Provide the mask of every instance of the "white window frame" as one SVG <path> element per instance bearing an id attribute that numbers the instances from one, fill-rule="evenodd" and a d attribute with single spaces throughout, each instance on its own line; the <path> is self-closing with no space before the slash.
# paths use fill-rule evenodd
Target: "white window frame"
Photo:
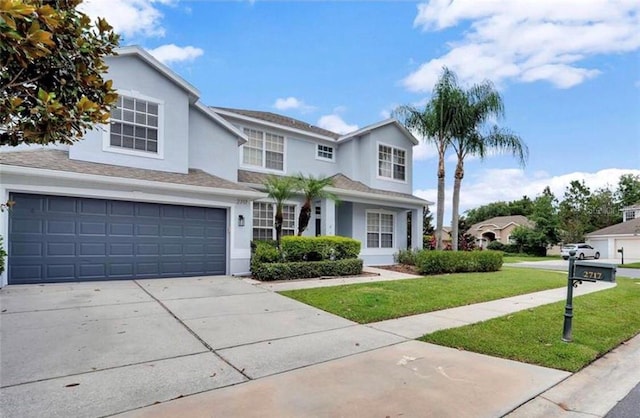
<path id="1" fill-rule="evenodd" d="M 260 127 L 244 126 L 240 126 L 239 129 L 244 132 L 247 129 L 257 131 L 262 133 L 262 162 L 261 166 L 244 163 L 244 153 L 246 144 L 244 144 L 240 147 L 239 158 L 239 163 L 240 167 L 253 171 L 273 173 L 285 173 L 287 166 L 287 136 L 270 130 L 266 130 Z M 282 170 L 270 168 L 266 168 L 266 148 L 264 144 L 266 134 L 269 134 L 282 137 L 283 139 L 283 166 Z"/>
<path id="2" fill-rule="evenodd" d="M 320 144 L 316 144 L 316 154 L 315 158 L 318 160 L 331 162 L 335 162 L 335 147 L 331 145 Z M 320 147 L 323 147 L 331 149 L 331 158 L 324 157 L 320 155 L 321 152 L 325 153 L 329 152 L 325 150 L 321 150 Z"/>
<path id="3" fill-rule="evenodd" d="M 376 151 L 376 162 L 375 167 L 376 173 L 376 177 L 381 180 L 390 181 L 406 184 L 409 173 L 408 171 L 409 165 L 407 160 L 408 156 L 408 150 L 404 148 L 381 142 L 377 142 Z M 384 176 L 380 174 L 380 147 L 382 146 L 391 148 L 392 161 L 391 162 L 391 176 Z M 393 177 L 394 173 L 394 166 L 393 157 L 394 151 L 400 151 L 404 152 L 404 180 L 396 179 Z"/>
<path id="4" fill-rule="evenodd" d="M 121 147 L 111 145 L 110 139 L 111 129 L 111 122 L 109 121 L 103 132 L 103 151 L 140 157 L 156 159 L 164 159 L 164 133 L 165 129 L 164 110 L 165 101 L 141 94 L 137 91 L 117 90 L 117 94 L 123 97 L 137 99 L 156 104 L 158 105 L 157 149 L 157 153 Z"/>
<path id="5" fill-rule="evenodd" d="M 384 250 L 394 249 L 396 244 L 396 237 L 397 231 L 396 218 L 395 213 L 389 211 L 379 210 L 365 210 L 365 236 L 364 238 L 365 248 L 371 249 L 375 249 Z M 383 232 L 381 227 L 382 215 L 391 216 L 391 224 L 392 228 L 391 235 L 391 247 L 382 247 L 382 236 Z M 375 231 L 369 231 L 369 215 L 379 215 L 379 219 L 377 232 Z M 369 242 L 368 237 L 369 233 L 378 233 L 378 246 L 369 246 Z"/>
<path id="6" fill-rule="evenodd" d="M 627 221 L 628 221 L 632 220 L 636 218 L 636 210 L 625 210 L 624 216 L 624 220 Z"/>
<path id="7" fill-rule="evenodd" d="M 252 222 L 251 239 L 255 241 L 254 232 L 255 228 L 264 230 L 271 229 L 271 238 L 269 239 L 275 240 L 276 236 L 274 224 L 275 222 L 276 205 L 272 202 L 266 202 L 254 201 L 252 204 Z M 284 202 L 283 221 L 282 236 L 291 235 L 295 235 L 297 232 L 297 224 L 298 220 L 296 215 L 298 214 L 298 206 L 296 203 Z M 254 215 L 255 213 L 255 204 L 266 205 L 271 205 L 273 217 L 266 221 L 270 222 L 270 225 L 266 226 L 255 225 L 256 219 Z M 287 208 L 293 208 L 293 227 L 285 228 L 286 223 L 288 222 L 285 216 Z M 285 230 L 292 232 L 288 234 L 284 234 Z"/>

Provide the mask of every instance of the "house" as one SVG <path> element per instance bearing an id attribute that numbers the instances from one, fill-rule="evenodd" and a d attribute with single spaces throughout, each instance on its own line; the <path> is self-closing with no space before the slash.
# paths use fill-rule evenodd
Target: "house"
<path id="1" fill-rule="evenodd" d="M 623 248 L 625 260 L 640 260 L 640 204 L 622 208 L 623 216 L 623 222 L 594 231 L 586 235 L 586 242 L 596 249 L 600 253 L 602 258 L 617 258 L 621 255 L 617 251 Z"/>
<path id="2" fill-rule="evenodd" d="M 486 248 L 489 243 L 493 241 L 498 241 L 506 245 L 510 243 L 510 238 L 511 234 L 516 227 L 521 226 L 534 227 L 534 223 L 524 216 L 520 215 L 513 215 L 511 216 L 501 216 L 492 218 L 475 224 L 470 227 L 468 233 L 476 237 L 476 243 L 479 248 Z"/>
<path id="3" fill-rule="evenodd" d="M 82 141 L 69 145 L 3 147 L 0 151 L 0 198 L 17 202 L 10 212 L 0 212 L 0 233 L 9 252 L 7 267 L 1 278 L 0 284 L 105 280 L 249 273 L 251 239 L 272 239 L 274 206 L 261 187 L 266 175 L 298 175 L 331 176 L 334 181 L 330 190 L 339 197 L 339 203 L 324 199 L 315 201 L 311 221 L 305 235 L 342 235 L 361 240 L 365 265 L 393 264 L 393 254 L 402 248 L 422 248 L 422 210 L 429 202 L 412 195 L 412 149 L 418 142 L 395 118 L 382 121 L 343 136 L 291 118 L 267 112 L 209 107 L 200 102 L 198 90 L 139 47 L 120 48 L 117 56 L 107 58 L 109 74 L 119 95 L 110 123 L 88 132 Z M 286 203 L 283 234 L 294 234 L 303 197 L 299 196 Z M 407 230 L 407 217 L 412 216 L 411 231 Z"/>

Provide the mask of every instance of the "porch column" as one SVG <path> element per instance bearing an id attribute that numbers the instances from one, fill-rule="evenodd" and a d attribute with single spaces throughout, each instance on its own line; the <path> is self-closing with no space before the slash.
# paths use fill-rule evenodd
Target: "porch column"
<path id="1" fill-rule="evenodd" d="M 423 249 L 423 222 L 422 209 L 415 209 L 411 210 L 412 230 L 411 232 L 412 242 L 411 244 L 413 249 Z"/>
<path id="2" fill-rule="evenodd" d="M 331 236 L 335 235 L 336 222 L 335 215 L 335 202 L 330 199 L 323 199 L 321 206 L 321 214 L 322 218 L 321 229 L 321 234 L 324 235 Z"/>

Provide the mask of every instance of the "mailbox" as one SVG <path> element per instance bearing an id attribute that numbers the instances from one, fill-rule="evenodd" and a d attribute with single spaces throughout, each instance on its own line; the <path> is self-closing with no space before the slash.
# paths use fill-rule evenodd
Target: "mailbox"
<path id="1" fill-rule="evenodd" d="M 609 264 L 580 261 L 575 261 L 574 265 L 573 280 L 594 281 L 600 281 L 615 282 L 616 268 L 615 264 Z"/>

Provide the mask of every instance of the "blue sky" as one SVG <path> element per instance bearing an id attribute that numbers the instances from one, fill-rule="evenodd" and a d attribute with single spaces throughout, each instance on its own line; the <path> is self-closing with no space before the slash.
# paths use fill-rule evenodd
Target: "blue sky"
<path id="1" fill-rule="evenodd" d="M 456 71 L 463 86 L 489 78 L 499 88 L 505 102 L 506 118 L 498 122 L 521 136 L 529 147 L 530 158 L 524 170 L 509 156 L 492 156 L 482 161 L 468 161 L 461 195 L 461 210 L 497 200 L 513 200 L 526 194 L 533 198 L 548 184 L 559 197 L 572 179 L 583 179 L 593 188 L 614 185 L 621 173 L 640 174 L 640 30 L 640 2 L 628 0 L 485 1 L 481 0 L 431 1 L 275 1 L 85 0 L 84 10 L 92 16 L 103 16 L 123 35 L 122 45 L 140 44 L 199 89 L 205 104 L 277 112 L 343 133 L 386 118 L 398 104 L 424 104 L 443 64 Z M 414 192 L 420 196 L 435 201 L 436 161 L 433 149 L 426 144 L 414 149 Z M 453 161 L 447 164 L 447 208 L 451 196 Z M 451 218 L 448 208 L 445 223 Z"/>

